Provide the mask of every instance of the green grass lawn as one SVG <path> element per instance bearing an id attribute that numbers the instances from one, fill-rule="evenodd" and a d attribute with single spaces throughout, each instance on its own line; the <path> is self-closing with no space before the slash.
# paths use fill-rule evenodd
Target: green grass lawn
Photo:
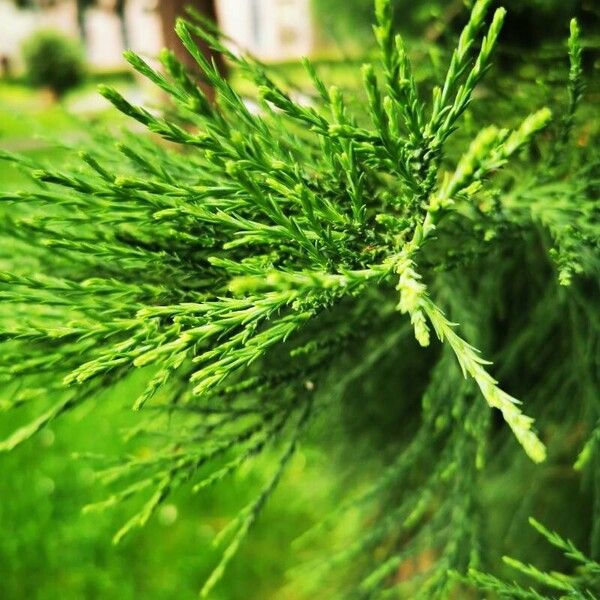
<path id="1" fill-rule="evenodd" d="M 88 96 L 95 92 L 95 84 L 90 84 L 72 92 L 60 103 L 55 102 L 43 91 L 34 91 L 20 83 L 0 82 L 0 150 L 25 154 L 30 157 L 40 160 L 61 161 L 65 154 L 60 146 L 81 136 L 87 124 L 85 117 L 68 112 L 67 107 L 79 98 Z M 30 182 L 10 163 L 0 160 L 0 191 L 22 188 Z M 94 122 L 102 122 L 111 119 L 119 119 L 108 106 L 93 116 Z"/>
<path id="2" fill-rule="evenodd" d="M 136 505 L 122 505 L 104 512 L 81 514 L 82 505 L 103 499 L 109 493 L 95 479 L 92 463 L 70 458 L 73 452 L 88 448 L 113 457 L 122 451 L 118 430 L 131 421 L 131 416 L 117 400 L 107 399 L 106 404 L 90 412 L 75 412 L 9 455 L 0 456 L 0 571 L 0 597 L 4 600 L 90 599 L 157 600 L 197 598 L 198 591 L 218 558 L 218 550 L 212 547 L 213 536 L 256 492 L 263 473 L 254 471 L 224 483 L 205 495 L 191 496 L 188 489 L 179 492 L 163 506 L 144 529 L 137 531 L 115 548 L 110 541 L 115 532 L 128 519 Z M 294 563 L 294 554 L 289 549 L 289 542 L 315 521 L 315 514 L 307 513 L 307 507 L 314 506 L 307 497 L 311 492 L 300 487 L 300 476 L 305 477 L 306 461 L 299 455 L 283 483 L 285 490 L 275 495 L 214 595 L 218 599 L 257 599 L 276 598 L 299 599 L 292 586 L 286 586 L 286 569 Z M 126 386 L 119 389 L 119 398 L 128 397 Z M 264 476 L 272 467 L 268 460 L 264 461 Z M 85 422 L 86 418 L 95 420 L 93 429 Z M 8 429 L 7 419 L 3 417 L 3 430 Z"/>

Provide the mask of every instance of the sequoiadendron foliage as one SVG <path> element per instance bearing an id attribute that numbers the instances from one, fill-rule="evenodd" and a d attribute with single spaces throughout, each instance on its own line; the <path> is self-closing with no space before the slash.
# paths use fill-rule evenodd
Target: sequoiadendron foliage
<path id="1" fill-rule="evenodd" d="M 480 587 L 508 593 L 502 582 L 479 571 L 484 510 L 477 494 L 501 445 L 512 458 L 503 463 L 505 471 L 525 453 L 535 464 L 552 459 L 551 424 L 562 406 L 580 402 L 589 426 L 600 414 L 594 393 L 600 334 L 598 311 L 583 281 L 597 281 L 599 271 L 598 160 L 590 144 L 577 147 L 570 141 L 583 91 L 579 29 L 571 23 L 568 107 L 533 105 L 508 117 L 506 127 L 479 123 L 471 112 L 475 89 L 488 72 L 505 16 L 503 8 L 489 15 L 490 0 L 476 0 L 439 87 L 416 77 L 402 38 L 393 31 L 390 1 L 377 0 L 375 33 L 380 59 L 363 67 L 358 106 L 349 92 L 324 83 L 312 62 L 303 61 L 316 93 L 311 103 L 298 104 L 268 68 L 249 57 L 231 54 L 215 32 L 191 19 L 178 21 L 176 31 L 217 96 L 213 104 L 171 53 L 162 52 L 160 72 L 129 51 L 126 60 L 167 94 L 172 102 L 163 114 L 132 104 L 111 87 L 100 91 L 122 113 L 145 126 L 150 134 L 97 135 L 79 155 L 80 163 L 55 169 L 15 155 L 3 155 L 35 178 L 38 187 L 22 193 L 2 193 L 0 281 L 1 379 L 9 385 L 1 408 L 36 405 L 39 416 L 0 443 L 0 450 L 12 450 L 54 420 L 144 368 L 146 387 L 137 398 L 125 398 L 140 415 L 136 437 L 157 431 L 149 456 L 133 454 L 99 472 L 112 491 L 106 501 L 87 508 L 96 511 L 147 493 L 146 503 L 115 536 L 115 541 L 145 523 L 175 488 L 188 483 L 195 493 L 221 481 L 266 449 L 280 452 L 271 477 L 218 538 L 225 546 L 221 560 L 201 591 L 208 597 L 278 484 L 310 422 L 358 392 L 405 364 L 418 378 L 420 410 L 409 404 L 396 436 L 397 456 L 360 496 L 341 504 L 335 515 L 360 506 L 371 516 L 363 534 L 320 563 L 322 575 L 356 557 L 368 557 L 340 592 L 342 598 L 441 597 L 467 576 Z M 261 111 L 254 111 L 196 46 L 194 36 L 203 38 L 254 84 Z M 596 469 L 599 434 L 586 425 L 578 469 Z M 582 590 L 580 584 L 518 564 L 518 569 L 551 586 Z M 597 575 L 598 567 L 557 536 L 535 525 L 548 539 Z M 429 552 L 430 564 L 403 577 L 394 576 L 410 557 Z M 394 403 L 408 402 L 405 390 L 417 384 L 395 380 Z"/>

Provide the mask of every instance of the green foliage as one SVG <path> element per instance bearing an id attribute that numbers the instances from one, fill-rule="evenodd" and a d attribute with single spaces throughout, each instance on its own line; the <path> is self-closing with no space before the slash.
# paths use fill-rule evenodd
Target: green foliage
<path id="1" fill-rule="evenodd" d="M 223 556 L 201 589 L 209 596 L 274 492 L 307 430 L 321 426 L 329 439 L 349 412 L 362 424 L 351 440 L 356 453 L 369 424 L 368 411 L 383 402 L 385 418 L 374 427 L 384 468 L 372 478 L 363 476 L 363 488 L 306 536 L 316 535 L 359 512 L 361 527 L 310 570 L 320 598 L 442 598 L 457 585 L 451 570 L 464 574 L 488 558 L 485 527 L 490 515 L 512 514 L 511 504 L 485 498 L 485 490 L 504 473 L 529 486 L 561 458 L 554 431 L 581 433 L 565 451 L 587 478 L 598 481 L 598 368 L 600 325 L 597 304 L 600 264 L 599 163 L 595 140 L 578 146 L 571 141 L 583 90 L 579 30 L 571 24 L 568 100 L 549 98 L 553 111 L 529 98 L 523 112 L 516 99 L 505 125 L 474 124 L 471 109 L 476 90 L 489 70 L 506 11 L 498 8 L 488 21 L 490 0 L 476 1 L 440 85 L 418 85 L 402 38 L 394 32 L 390 1 L 375 1 L 375 34 L 381 59 L 363 67 L 364 94 L 355 100 L 337 86 L 327 86 L 309 60 L 304 63 L 316 91 L 314 104 L 301 103 L 262 65 L 231 53 L 216 36 L 191 21 L 179 20 L 176 31 L 217 96 L 213 104 L 169 52 L 161 53 L 162 72 L 131 52 L 125 56 L 134 68 L 168 94 L 173 104 L 162 112 L 136 106 L 111 87 L 100 92 L 122 112 L 154 134 L 125 133 L 119 141 L 99 133 L 73 166 L 60 169 L 10 154 L 4 155 L 36 179 L 35 190 L 1 195 L 5 207 L 0 238 L 1 340 L 0 378 L 8 387 L 2 410 L 29 405 L 38 415 L 0 442 L 0 451 L 12 450 L 67 412 L 115 390 L 138 369 L 145 382 L 142 392 L 124 399 L 141 414 L 126 436 L 130 448 L 121 458 L 83 456 L 99 463 L 98 477 L 111 489 L 107 499 L 86 508 L 94 512 L 137 500 L 138 508 L 113 538 L 116 543 L 144 524 L 179 486 L 201 493 L 235 474 L 261 454 L 276 455 L 270 476 L 217 537 Z M 194 44 L 198 35 L 232 62 L 255 86 L 257 110 L 253 110 Z M 598 499 L 588 525 L 598 541 Z M 393 439 L 384 439 L 384 422 L 392 422 Z"/>
<path id="2" fill-rule="evenodd" d="M 36 32 L 25 43 L 23 47 L 23 55 L 25 60 L 28 79 L 34 86 L 42 86 L 50 88 L 59 96 L 78 85 L 82 82 L 85 70 L 82 50 L 76 42 L 65 37 L 60 33 L 49 30 Z"/>
<path id="3" fill-rule="evenodd" d="M 568 558 L 578 564 L 578 570 L 575 575 L 570 576 L 555 572 L 544 572 L 531 565 L 525 564 L 509 557 L 503 557 L 506 564 L 535 582 L 540 589 L 553 590 L 554 594 L 549 596 L 530 587 L 526 589 L 516 584 L 508 584 L 492 576 L 484 574 L 472 568 L 469 574 L 470 580 L 481 589 L 495 592 L 502 598 L 529 600 L 552 600 L 552 598 L 560 598 L 566 600 L 597 600 L 600 589 L 600 564 L 590 559 L 577 548 L 571 541 L 563 539 L 560 535 L 547 529 L 534 519 L 530 519 L 531 526 L 553 546 L 557 548 Z"/>
<path id="4" fill-rule="evenodd" d="M 563 22 L 576 14 L 586 18 L 593 24 L 598 18 L 591 3 L 580 0 L 530 0 L 526 3 L 519 0 L 506 0 L 505 2 L 495 1 L 492 6 L 505 6 L 509 13 L 508 36 L 513 43 L 522 46 L 538 46 L 555 41 L 561 36 Z M 321 36 L 325 41 L 332 42 L 344 49 L 359 50 L 360 46 L 368 45 L 372 42 L 370 26 L 374 23 L 371 0 L 354 0 L 350 3 L 343 0 L 312 0 L 314 19 Z M 394 26 L 407 35 L 419 35 L 425 30 L 430 36 L 447 35 L 462 23 L 462 7 L 472 7 L 472 0 L 428 0 L 424 2 L 411 2 L 407 0 L 391 0 Z"/>

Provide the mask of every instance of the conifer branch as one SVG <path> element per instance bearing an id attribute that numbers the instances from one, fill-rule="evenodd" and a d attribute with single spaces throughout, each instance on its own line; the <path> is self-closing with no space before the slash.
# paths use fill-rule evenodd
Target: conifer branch
<path id="1" fill-rule="evenodd" d="M 511 112 L 527 115 L 500 128 L 471 111 L 475 90 L 489 70 L 506 12 L 498 8 L 485 28 L 491 0 L 477 0 L 449 60 L 447 72 L 428 104 L 423 90 L 430 89 L 394 28 L 391 0 L 375 0 L 377 59 L 363 66 L 360 96 L 328 84 L 310 60 L 303 63 L 314 90 L 308 103 L 296 100 L 295 90 L 258 60 L 232 52 L 219 32 L 182 18 L 175 30 L 216 95 L 212 103 L 170 51 L 161 53 L 159 70 L 131 51 L 124 55 L 129 64 L 170 98 L 164 111 L 137 106 L 116 90 L 102 85 L 99 93 L 148 133 L 95 134 L 61 166 L 1 152 L 0 159 L 17 165 L 34 182 L 25 192 L 0 192 L 0 380 L 7 387 L 0 412 L 29 405 L 34 418 L 0 442 L 0 451 L 11 451 L 61 416 L 140 373 L 143 385 L 124 399 L 140 419 L 127 436 L 128 451 L 121 459 L 102 463 L 97 476 L 109 489 L 107 499 L 86 509 L 100 511 L 137 498 L 142 505 L 114 536 L 115 543 L 146 523 L 173 491 L 184 485 L 198 493 L 219 483 L 268 450 L 279 455 L 270 478 L 216 539 L 226 548 L 202 592 L 206 597 L 217 584 L 279 482 L 313 416 L 357 406 L 363 411 L 390 387 L 398 386 L 386 401 L 394 427 L 394 455 L 382 472 L 309 534 L 321 533 L 354 508 L 364 512 L 364 527 L 313 569 L 324 575 L 365 556 L 365 572 L 354 576 L 345 597 L 444 597 L 455 584 L 452 568 L 482 588 L 517 598 L 545 598 L 537 592 L 482 573 L 478 497 L 491 447 L 504 439 L 490 425 L 490 408 L 497 408 L 528 456 L 537 464 L 547 452 L 517 400 L 498 387 L 477 347 L 487 348 L 509 386 L 531 369 L 533 383 L 526 396 L 542 431 L 551 430 L 550 401 L 561 394 L 582 403 L 578 413 L 597 416 L 594 372 L 600 331 L 592 293 L 600 268 L 599 158 L 592 142 L 575 147 L 570 141 L 584 90 L 579 25 L 570 23 L 568 104 L 564 112 L 514 103 Z M 592 598 L 587 582 L 598 574 L 597 565 L 567 541 L 533 522 L 539 532 L 580 566 L 583 576 L 556 576 L 510 558 L 508 566 L 573 598 Z M 225 57 L 256 90 L 252 104 L 195 45 L 196 35 Z M 430 553 L 432 565 L 398 583 L 392 575 L 420 552 Z M 598 427 L 583 445 L 577 468 L 594 470 Z M 545 274 L 554 259 L 560 284 L 571 284 L 560 295 Z M 441 351 L 415 352 L 413 334 L 420 346 L 429 346 L 433 332 L 442 343 Z M 452 138 L 466 113 L 471 124 Z M 134 450 L 141 441 L 152 450 L 143 456 Z M 372 559 L 374 548 L 384 548 L 381 560 Z M 558 359 L 545 351 L 554 343 Z"/>

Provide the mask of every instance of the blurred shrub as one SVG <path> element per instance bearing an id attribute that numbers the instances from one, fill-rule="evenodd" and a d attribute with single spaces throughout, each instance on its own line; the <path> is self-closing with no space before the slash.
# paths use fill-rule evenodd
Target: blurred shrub
<path id="1" fill-rule="evenodd" d="M 83 55 L 80 45 L 76 42 L 54 31 L 41 31 L 36 33 L 27 40 L 23 47 L 23 53 L 26 65 L 28 79 L 33 85 L 49 87 L 59 96 L 81 83 L 83 79 L 85 71 Z"/>

